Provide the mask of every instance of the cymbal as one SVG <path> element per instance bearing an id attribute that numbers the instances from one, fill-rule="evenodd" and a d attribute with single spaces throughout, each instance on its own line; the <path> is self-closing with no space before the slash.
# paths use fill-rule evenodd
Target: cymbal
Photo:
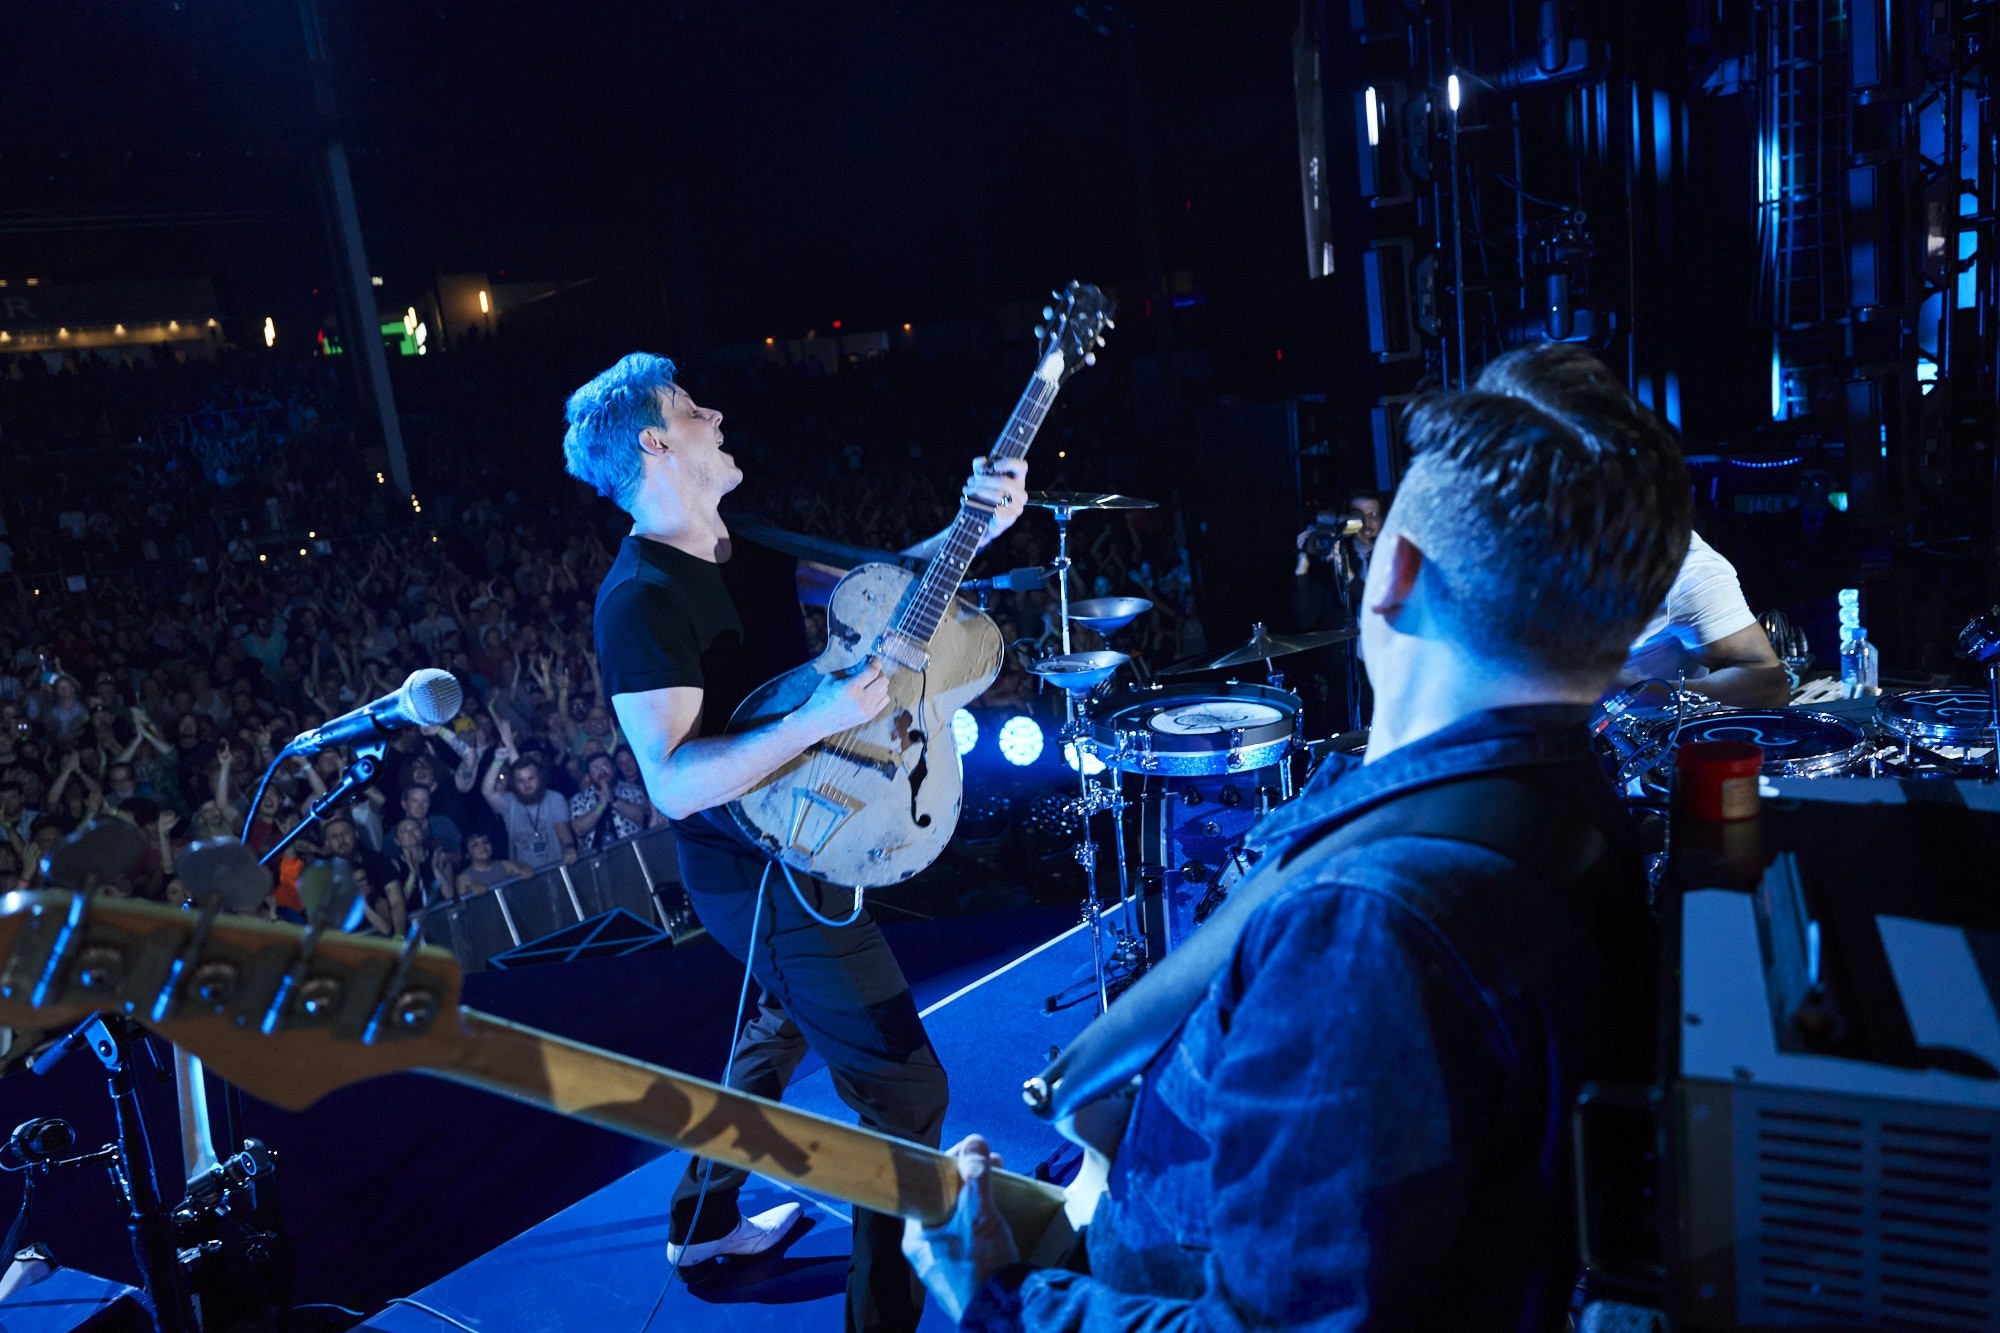
<path id="1" fill-rule="evenodd" d="M 1128 654 L 1106 650 L 1091 652 L 1078 652 L 1041 658 L 1028 664 L 1027 670 L 1063 690 L 1073 692 L 1089 691 L 1107 680 L 1131 659 Z"/>
<path id="2" fill-rule="evenodd" d="M 1158 507 L 1158 502 L 1118 494 L 1079 492 L 1029 492 L 1026 503 L 1030 506 L 1054 509 L 1099 509 L 1116 510 L 1149 509 Z"/>
<path id="3" fill-rule="evenodd" d="M 1110 634 L 1153 608 L 1152 602 L 1143 598 L 1124 596 L 1115 596 L 1081 600 L 1070 604 L 1068 618 L 1100 634 Z"/>
<path id="4" fill-rule="evenodd" d="M 1360 630 L 1352 628 L 1279 637 L 1269 635 L 1261 624 L 1256 627 L 1249 643 L 1219 654 L 1189 658 L 1162 669 L 1158 675 L 1176 675 L 1237 666 L 1348 641 L 1358 637 Z"/>

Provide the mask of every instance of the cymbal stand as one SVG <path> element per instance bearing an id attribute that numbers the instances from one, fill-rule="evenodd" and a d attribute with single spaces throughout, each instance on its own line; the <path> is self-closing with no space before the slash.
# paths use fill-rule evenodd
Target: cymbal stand
<path id="1" fill-rule="evenodd" d="M 1090 931 L 1095 984 L 1101 1013 L 1108 1009 L 1109 989 L 1103 940 L 1103 909 L 1098 893 L 1096 875 L 1097 850 L 1092 831 L 1092 818 L 1102 807 L 1099 793 L 1082 769 L 1088 711 L 1080 709 L 1072 691 L 1064 689 L 1066 719 L 1060 734 L 1065 753 L 1076 755 L 1079 784 L 1079 795 L 1074 806 L 1080 822 L 1079 840 L 1074 850 L 1075 857 L 1084 870 L 1086 889 L 1085 915 Z M 1066 617 L 1064 623 L 1065 649 L 1068 637 Z"/>

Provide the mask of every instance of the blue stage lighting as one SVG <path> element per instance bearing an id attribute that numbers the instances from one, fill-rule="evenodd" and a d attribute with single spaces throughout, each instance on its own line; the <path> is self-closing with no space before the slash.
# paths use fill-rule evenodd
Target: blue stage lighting
<path id="1" fill-rule="evenodd" d="M 1086 748 L 1082 754 L 1081 771 L 1085 776 L 1093 776 L 1104 771 L 1106 765 L 1097 755 L 1094 748 Z M 1079 766 L 1078 747 L 1074 742 L 1064 744 L 1063 751 L 1065 761 L 1072 770 L 1077 770 Z"/>
<path id="2" fill-rule="evenodd" d="M 1003 757 L 1017 767 L 1031 765 L 1039 759 L 1044 748 L 1044 737 L 1040 727 L 1031 717 L 1017 716 L 1008 720 L 1001 728 L 998 741 Z"/>
<path id="3" fill-rule="evenodd" d="M 962 758 L 968 754 L 976 747 L 979 738 L 980 730 L 976 719 L 968 710 L 960 709 L 954 713 L 952 720 L 952 731 L 957 754 Z"/>

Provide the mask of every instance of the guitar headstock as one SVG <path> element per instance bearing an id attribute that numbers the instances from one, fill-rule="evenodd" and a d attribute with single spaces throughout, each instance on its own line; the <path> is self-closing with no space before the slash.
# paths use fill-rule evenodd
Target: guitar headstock
<path id="1" fill-rule="evenodd" d="M 386 1073 L 444 1065 L 457 1046 L 460 971 L 449 953 L 425 946 L 405 954 L 400 941 L 327 932 L 299 967 L 306 931 L 252 916 L 217 916 L 196 946 L 200 915 L 148 901 L 53 891 L 14 891 L 0 897 L 0 1024 L 27 1029 L 72 1026 L 94 1013 L 122 1014 L 202 1059 L 219 1075 L 275 1106 L 301 1110 L 335 1088 Z M 161 1014 L 160 995 L 170 989 L 173 995 Z"/>
<path id="2" fill-rule="evenodd" d="M 1098 287 L 1072 280 L 1066 288 L 1052 292 L 1052 303 L 1043 307 L 1042 321 L 1035 330 L 1041 348 L 1043 377 L 1059 385 L 1085 366 L 1095 364 L 1095 351 L 1106 344 L 1105 332 L 1113 328 L 1113 304 Z"/>

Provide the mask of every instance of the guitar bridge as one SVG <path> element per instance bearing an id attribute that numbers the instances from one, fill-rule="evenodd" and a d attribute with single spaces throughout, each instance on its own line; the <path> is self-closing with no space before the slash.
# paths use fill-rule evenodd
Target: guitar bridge
<path id="1" fill-rule="evenodd" d="M 819 855 L 832 835 L 848 817 L 863 807 L 835 789 L 810 790 L 800 787 L 793 790 L 793 817 L 785 851 L 786 858 L 797 864 Z"/>

